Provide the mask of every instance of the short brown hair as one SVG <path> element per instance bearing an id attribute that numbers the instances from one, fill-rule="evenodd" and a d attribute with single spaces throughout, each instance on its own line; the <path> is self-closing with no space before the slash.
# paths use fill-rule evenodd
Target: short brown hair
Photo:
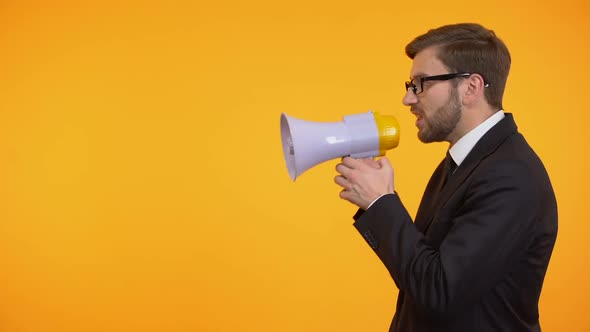
<path id="1" fill-rule="evenodd" d="M 417 37 L 408 44 L 405 50 L 408 57 L 412 59 L 421 51 L 432 46 L 437 47 L 437 57 L 451 72 L 479 73 L 489 85 L 485 90 L 485 97 L 489 105 L 498 108 L 502 108 L 502 100 L 505 87 L 510 68 L 511 60 L 510 54 L 505 44 L 498 38 L 494 32 L 478 24 L 470 23 L 463 23 L 459 24 L 447 25 L 430 30 L 426 33 Z"/>

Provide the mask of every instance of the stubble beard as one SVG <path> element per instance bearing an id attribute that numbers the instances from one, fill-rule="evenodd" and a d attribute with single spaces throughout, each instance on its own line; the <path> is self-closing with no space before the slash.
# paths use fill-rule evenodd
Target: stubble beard
<path id="1" fill-rule="evenodd" d="M 456 89 L 452 89 L 449 97 L 449 101 L 434 112 L 431 118 L 423 117 L 425 125 L 422 129 L 418 131 L 418 137 L 423 143 L 440 142 L 448 140 L 449 135 L 454 131 L 461 117 L 461 106 Z"/>

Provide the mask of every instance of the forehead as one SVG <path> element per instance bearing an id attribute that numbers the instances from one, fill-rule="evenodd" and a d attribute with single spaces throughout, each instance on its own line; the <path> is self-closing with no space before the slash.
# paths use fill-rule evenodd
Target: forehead
<path id="1" fill-rule="evenodd" d="M 410 74 L 411 78 L 444 74 L 448 72 L 448 70 L 444 64 L 440 61 L 436 55 L 436 47 L 431 47 L 423 50 L 416 54 L 413 61 Z"/>

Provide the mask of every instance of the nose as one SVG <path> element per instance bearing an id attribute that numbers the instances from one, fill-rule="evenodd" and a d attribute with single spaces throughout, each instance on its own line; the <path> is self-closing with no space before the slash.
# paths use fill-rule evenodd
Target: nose
<path id="1" fill-rule="evenodd" d="M 416 94 L 411 90 L 413 89 L 408 89 L 402 100 L 402 103 L 406 106 L 410 106 L 417 103 L 418 99 Z"/>

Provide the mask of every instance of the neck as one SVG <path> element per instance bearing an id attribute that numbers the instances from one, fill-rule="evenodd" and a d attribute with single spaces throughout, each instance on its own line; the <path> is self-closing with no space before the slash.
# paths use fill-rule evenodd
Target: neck
<path id="1" fill-rule="evenodd" d="M 462 111 L 461 118 L 457 124 L 455 129 L 447 138 L 448 143 L 449 141 L 451 147 L 461 138 L 475 128 L 485 121 L 499 110 L 492 109 L 487 103 L 485 106 L 476 108 L 469 108 L 465 107 Z"/>

